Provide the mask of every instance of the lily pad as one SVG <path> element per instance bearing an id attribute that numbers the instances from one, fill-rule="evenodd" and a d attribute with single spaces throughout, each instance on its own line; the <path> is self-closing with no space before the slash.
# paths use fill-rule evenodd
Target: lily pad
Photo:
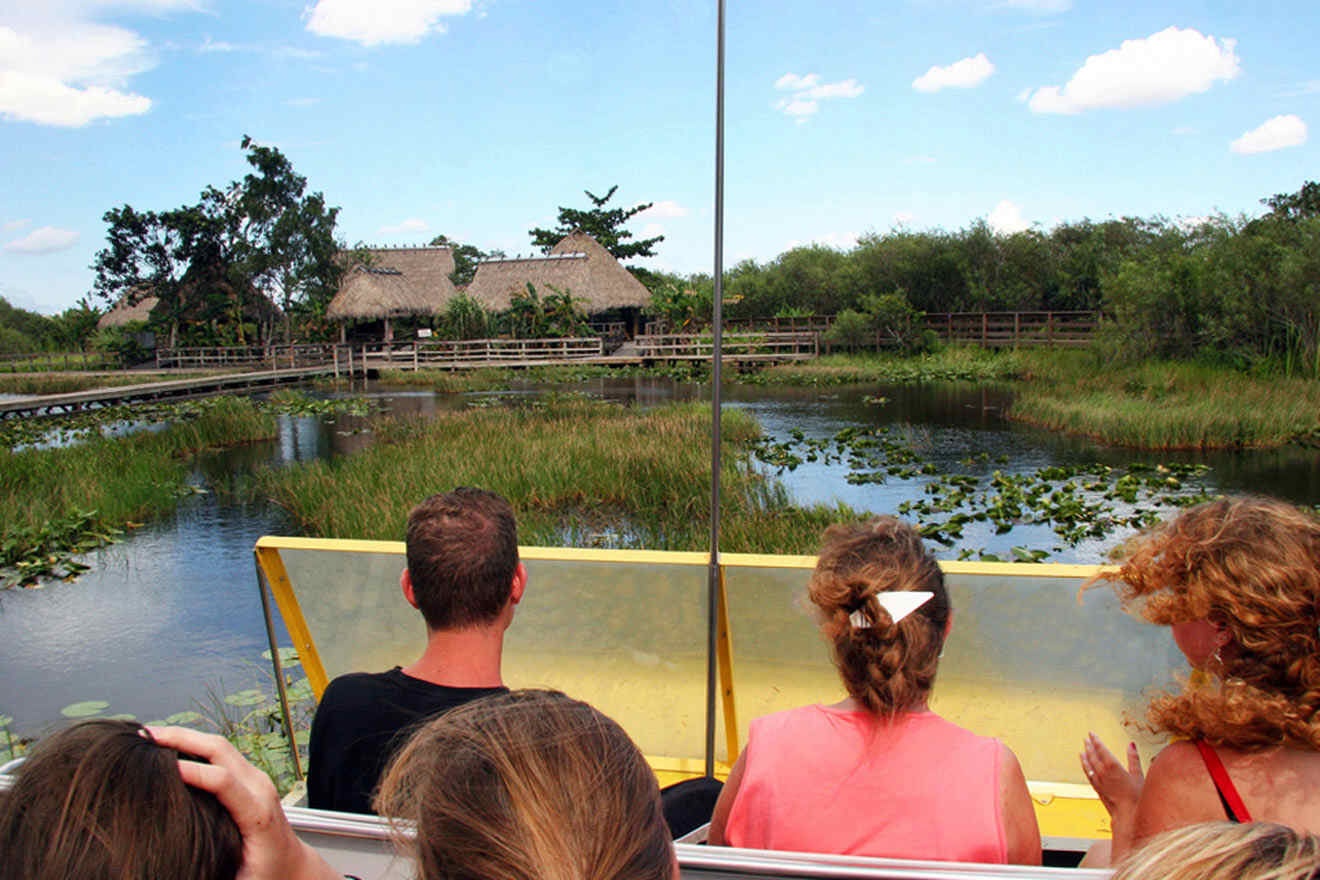
<path id="1" fill-rule="evenodd" d="M 263 702 L 267 699 L 265 694 L 261 690 L 253 688 L 237 692 L 224 697 L 224 701 L 228 704 L 241 707 L 257 705 Z"/>
<path id="2" fill-rule="evenodd" d="M 89 717 L 97 715 L 109 706 L 108 701 L 98 700 L 89 700 L 68 705 L 60 710 L 62 715 L 69 718 L 78 718 Z"/>
<path id="3" fill-rule="evenodd" d="M 14 720 L 12 716 L 4 715 L 0 715 L 0 728 L 7 728 L 12 725 Z"/>
<path id="4" fill-rule="evenodd" d="M 296 649 L 291 647 L 284 647 L 279 649 L 279 655 L 280 663 L 285 666 L 296 665 L 300 662 L 300 658 Z M 271 652 L 268 648 L 260 655 L 269 662 L 272 658 Z"/>
<path id="5" fill-rule="evenodd" d="M 199 713 L 194 711 L 183 711 L 172 714 L 165 719 L 165 723 L 171 725 L 181 725 L 194 723 L 203 720 L 203 716 Z"/>

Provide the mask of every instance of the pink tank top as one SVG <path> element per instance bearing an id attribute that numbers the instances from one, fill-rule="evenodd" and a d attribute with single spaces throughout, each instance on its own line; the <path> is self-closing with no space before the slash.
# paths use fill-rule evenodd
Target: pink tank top
<path id="1" fill-rule="evenodd" d="M 1000 743 L 995 739 L 977 736 L 929 712 L 903 714 L 887 724 L 868 712 L 839 710 L 815 704 L 753 720 L 745 752 L 742 781 L 725 829 L 729 845 L 751 848 L 901 858 L 1006 863 L 1007 847 L 999 800 Z"/>

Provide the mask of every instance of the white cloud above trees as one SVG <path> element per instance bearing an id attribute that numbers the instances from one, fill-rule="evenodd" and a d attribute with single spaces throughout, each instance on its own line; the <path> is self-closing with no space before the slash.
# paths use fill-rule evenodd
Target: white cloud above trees
<path id="1" fill-rule="evenodd" d="M 818 112 L 821 101 L 856 98 L 863 94 L 865 89 L 854 77 L 832 83 L 822 83 L 819 74 L 800 75 L 790 72 L 783 75 L 775 83 L 776 90 L 792 92 L 774 103 L 776 109 L 800 124 L 804 123 Z"/>
<path id="2" fill-rule="evenodd" d="M 947 66 L 933 66 L 923 75 L 913 80 L 912 87 L 917 91 L 925 93 L 934 93 L 946 88 L 970 88 L 980 85 L 994 73 L 995 67 L 983 52 L 976 55 L 964 58 Z"/>
<path id="3" fill-rule="evenodd" d="M 444 34 L 447 28 L 442 18 L 466 15 L 474 8 L 473 0 L 319 0 L 305 12 L 307 30 L 320 36 L 349 40 L 370 47 L 385 44 L 413 44 L 432 34 Z"/>
<path id="4" fill-rule="evenodd" d="M 1098 108 L 1147 106 L 1167 103 L 1207 91 L 1218 82 L 1227 82 L 1237 77 L 1241 71 L 1235 39 L 1218 39 L 1195 30 L 1170 27 L 1145 38 L 1123 41 L 1119 48 L 1089 57 L 1065 85 L 1036 88 L 1027 103 L 1033 112 L 1051 114 L 1075 114 Z"/>
<path id="5" fill-rule="evenodd" d="M 1231 142 L 1230 151 L 1243 155 L 1250 155 L 1303 145 L 1308 139 L 1308 130 L 1306 124 L 1296 115 L 1289 114 L 1276 116 Z"/>
<path id="6" fill-rule="evenodd" d="M 3 247 L 4 251 L 17 254 L 36 255 L 62 251 L 74 246 L 80 235 L 75 231 L 46 226 L 35 229 L 27 235 L 7 243 Z"/>
<path id="7" fill-rule="evenodd" d="M 1020 207 L 1008 200 L 1001 200 L 990 213 L 986 222 L 993 232 L 1000 235 L 1009 235 L 1029 229 L 1031 224 L 1023 218 Z"/>
<path id="8" fill-rule="evenodd" d="M 424 234 L 430 231 L 429 224 L 424 220 L 417 218 L 408 218 L 396 224 L 383 226 L 378 229 L 378 234 L 384 236 L 400 236 Z"/>

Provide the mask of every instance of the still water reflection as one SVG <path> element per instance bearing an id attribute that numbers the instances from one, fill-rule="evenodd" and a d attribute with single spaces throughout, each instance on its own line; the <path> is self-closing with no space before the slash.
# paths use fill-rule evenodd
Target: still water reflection
<path id="1" fill-rule="evenodd" d="M 93 570 L 71 584 L 54 583 L 40 590 L 0 592 L 0 714 L 14 715 L 18 731 L 35 734 L 70 702 L 107 699 L 110 712 L 128 712 L 146 720 L 191 708 L 210 691 L 227 694 L 269 680 L 260 654 L 267 647 L 252 560 L 252 543 L 263 534 L 290 533 L 295 527 L 273 505 L 221 503 L 214 495 L 187 498 L 174 515 L 136 531 L 120 544 L 92 554 Z M 1020 473 L 1051 464 L 1203 461 L 1213 466 L 1206 482 L 1217 490 L 1263 492 L 1307 504 L 1320 500 L 1320 463 L 1313 451 L 1291 449 L 1244 453 L 1158 455 L 1115 449 L 1006 422 L 1001 415 L 1009 402 L 1007 393 L 944 383 L 926 386 L 874 386 L 826 389 L 731 386 L 726 392 L 727 405 L 752 412 L 770 436 L 783 437 L 795 427 L 814 437 L 829 437 L 844 427 L 890 425 L 944 471 L 987 475 L 996 468 Z M 343 416 L 328 424 L 315 417 L 281 417 L 278 439 L 203 458 L 194 476 L 199 486 L 264 465 L 278 466 L 353 453 L 372 441 L 361 418 Z M 598 380 L 567 386 L 520 385 L 498 394 L 447 395 L 369 385 L 346 392 L 378 399 L 389 414 L 422 417 L 503 395 L 531 396 L 546 391 L 571 391 L 643 406 L 701 398 L 708 388 L 658 379 Z M 815 463 L 780 476 L 795 501 L 805 504 L 843 502 L 859 510 L 887 512 L 922 492 L 923 480 L 854 485 L 846 483 L 847 465 Z M 1013 534 L 1010 540 L 968 530 L 966 545 L 996 548 L 995 541 L 1050 547 L 1058 542 L 1046 528 Z M 1098 561 L 1117 537 L 1068 550 L 1054 557 L 1062 561 Z M 984 453 L 990 460 L 969 466 L 961 463 Z"/>

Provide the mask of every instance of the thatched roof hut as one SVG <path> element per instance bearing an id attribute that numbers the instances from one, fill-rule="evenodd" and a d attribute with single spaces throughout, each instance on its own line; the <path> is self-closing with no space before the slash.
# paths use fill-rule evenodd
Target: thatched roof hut
<path id="1" fill-rule="evenodd" d="M 342 278 L 339 290 L 327 307 L 326 318 L 339 321 L 385 320 L 385 340 L 392 338 L 390 319 L 404 316 L 430 316 L 439 313 L 457 293 L 448 276 L 455 270 L 452 249 L 436 247 L 366 249 L 366 261 L 356 262 Z"/>
<path id="2" fill-rule="evenodd" d="M 587 314 L 596 314 L 614 309 L 639 308 L 649 304 L 650 296 L 646 288 L 591 236 L 579 232 L 566 237 L 556 244 L 546 256 L 525 258 L 492 260 L 481 263 L 466 292 L 489 310 L 502 311 L 509 308 L 513 294 L 525 292 L 527 283 L 533 284 L 540 294 L 548 293 L 551 286 L 582 301 Z"/>
<path id="3" fill-rule="evenodd" d="M 149 320 L 152 312 L 159 303 L 159 298 L 154 296 L 142 295 L 136 289 L 125 294 L 110 311 L 100 317 L 97 324 L 98 329 L 123 326 L 135 322 L 145 322 Z M 140 296 L 136 303 L 129 303 L 135 294 Z"/>

